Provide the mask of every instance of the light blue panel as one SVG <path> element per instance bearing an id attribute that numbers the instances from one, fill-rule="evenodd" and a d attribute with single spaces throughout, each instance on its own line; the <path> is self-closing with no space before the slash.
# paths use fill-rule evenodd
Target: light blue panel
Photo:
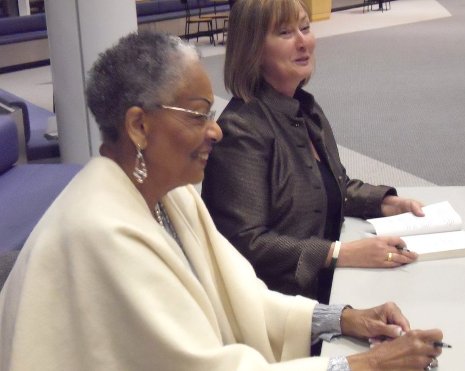
<path id="1" fill-rule="evenodd" d="M 99 54 L 113 44 L 122 36 L 137 30 L 137 20 L 136 9 L 134 0 L 71 0 L 49 0 L 45 2 L 46 7 L 47 23 L 55 104 L 62 161 L 66 163 L 86 163 L 90 157 L 98 155 L 100 143 L 100 136 L 96 125 L 91 114 L 86 105 L 84 95 L 86 74 Z"/>

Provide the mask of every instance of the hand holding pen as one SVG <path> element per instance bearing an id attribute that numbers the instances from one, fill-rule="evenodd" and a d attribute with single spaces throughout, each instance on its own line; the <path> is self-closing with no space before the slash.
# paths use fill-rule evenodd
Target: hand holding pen
<path id="1" fill-rule="evenodd" d="M 403 336 L 401 330 L 397 338 L 390 338 L 383 341 L 372 347 L 369 352 L 361 353 L 369 357 L 368 366 L 361 364 L 357 364 L 357 357 L 354 361 L 349 355 L 348 359 L 352 371 L 371 369 L 382 370 L 416 370 L 420 371 L 427 370 L 432 370 L 438 366 L 438 358 L 446 344 L 442 342 L 442 332 L 436 328 L 429 330 L 409 330 Z"/>
<path id="2" fill-rule="evenodd" d="M 381 336 L 377 337 L 373 337 L 368 339 L 369 345 L 370 343 L 370 348 L 375 346 L 386 341 L 391 341 L 395 339 L 395 338 L 384 336 Z M 433 344 L 434 347 L 445 348 L 452 348 L 452 345 L 449 344 L 442 341 L 434 341 Z M 406 334 L 399 326 L 399 336 L 402 336 Z"/>
<path id="3" fill-rule="evenodd" d="M 437 358 L 442 352 L 443 347 L 447 347 L 447 344 L 442 342 L 443 336 L 442 331 L 438 329 L 422 330 L 411 330 L 409 322 L 396 304 L 391 302 L 369 309 L 361 309 L 346 308 L 341 315 L 341 329 L 343 335 L 368 339 L 372 338 L 384 340 L 366 352 L 347 356 L 351 371 L 364 371 L 368 369 L 388 371 L 389 370 L 406 371 L 431 369 L 437 366 Z"/>
<path id="4" fill-rule="evenodd" d="M 431 354 L 429 354 L 430 360 L 424 369 L 429 371 L 434 369 L 438 367 L 438 361 L 436 357 L 443 351 L 441 350 L 438 355 L 438 352 Z M 375 347 L 383 343 L 392 341 L 397 338 L 381 337 L 378 337 L 369 339 L 370 347 L 371 348 Z M 452 348 L 452 346 L 442 341 L 437 340 L 432 342 L 432 346 L 436 349 L 448 348 Z M 405 335 L 408 334 L 399 327 L 399 338 Z"/>

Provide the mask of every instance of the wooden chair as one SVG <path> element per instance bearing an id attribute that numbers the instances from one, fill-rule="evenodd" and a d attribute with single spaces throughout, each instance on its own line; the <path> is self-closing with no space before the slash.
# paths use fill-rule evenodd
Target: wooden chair
<path id="1" fill-rule="evenodd" d="M 363 13 L 365 13 L 365 11 L 369 11 L 370 9 L 371 4 L 372 0 L 364 0 L 363 3 Z"/>
<path id="2" fill-rule="evenodd" d="M 199 15 L 192 15 L 189 0 L 180 0 L 184 5 L 186 14 L 184 38 L 188 39 L 196 37 L 197 43 L 200 36 L 209 36 L 210 42 L 211 44 L 215 45 L 214 33 L 213 24 L 213 17 L 201 16 L 199 7 Z M 192 24 L 197 26 L 197 32 L 191 34 L 190 27 Z M 203 24 L 207 27 L 207 31 L 201 31 L 199 27 Z"/>
<path id="3" fill-rule="evenodd" d="M 228 32 L 229 19 L 227 19 L 224 21 L 223 30 L 223 42 L 225 45 L 226 41 L 226 40 Z"/>
<path id="4" fill-rule="evenodd" d="M 391 5 L 390 0 L 364 0 L 363 5 L 363 13 L 364 13 L 366 9 L 367 11 L 372 10 L 374 5 L 379 7 L 375 10 L 380 10 L 384 13 L 384 10 L 389 10 L 391 9 Z"/>
<path id="5" fill-rule="evenodd" d="M 197 2 L 199 10 L 199 16 L 203 18 L 203 17 L 212 18 L 213 21 L 214 19 L 215 24 L 215 28 L 216 38 L 218 41 L 218 33 L 223 32 L 224 34 L 224 29 L 227 24 L 227 20 L 229 19 L 229 15 L 227 14 L 218 13 L 217 10 L 217 6 L 220 5 L 225 5 L 229 4 L 229 2 L 225 0 L 209 0 L 213 5 L 214 13 L 212 14 L 206 15 L 202 15 L 201 12 L 202 10 L 201 5 L 199 0 L 197 0 Z M 222 29 L 218 28 L 218 21 L 223 21 L 223 25 Z"/>
<path id="6" fill-rule="evenodd" d="M 381 7 L 382 11 L 385 10 L 390 10 L 391 8 L 391 1 L 389 0 L 383 0 L 381 5 L 383 6 Z"/>

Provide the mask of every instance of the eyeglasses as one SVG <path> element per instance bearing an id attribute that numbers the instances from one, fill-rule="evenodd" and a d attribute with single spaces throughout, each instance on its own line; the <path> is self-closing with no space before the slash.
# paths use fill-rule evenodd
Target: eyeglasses
<path id="1" fill-rule="evenodd" d="M 206 113 L 202 113 L 197 111 L 187 109 L 179 107 L 164 105 L 159 105 L 159 107 L 164 109 L 182 112 L 188 113 L 194 116 L 196 117 L 194 118 L 202 119 L 203 122 L 214 121 L 216 113 L 216 111 L 214 110 L 210 110 L 210 111 Z"/>

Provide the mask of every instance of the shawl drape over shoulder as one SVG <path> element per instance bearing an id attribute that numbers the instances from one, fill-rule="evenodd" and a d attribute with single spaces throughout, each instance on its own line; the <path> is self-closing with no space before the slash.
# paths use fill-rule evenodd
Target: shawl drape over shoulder
<path id="1" fill-rule="evenodd" d="M 77 175 L 49 209 L 33 231 L 0 295 L 0 371 L 74 371 L 110 370 L 114 371 L 177 370 L 201 371 L 212 370 L 326 370 L 328 361 L 324 358 L 309 358 L 311 319 L 316 302 L 300 297 L 287 296 L 270 291 L 257 279 L 251 266 L 217 231 L 200 197 L 192 186 L 181 187 L 170 192 L 163 201 L 182 243 L 193 270 L 187 268 L 173 246 L 175 242 L 156 222 L 141 195 L 124 173 L 112 160 L 96 157 Z"/>

